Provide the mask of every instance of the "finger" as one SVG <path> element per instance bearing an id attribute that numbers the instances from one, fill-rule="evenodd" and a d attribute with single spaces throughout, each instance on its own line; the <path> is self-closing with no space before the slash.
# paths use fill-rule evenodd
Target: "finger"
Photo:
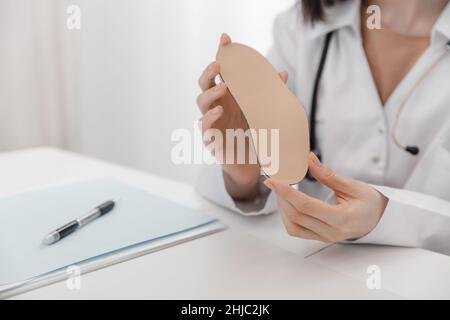
<path id="1" fill-rule="evenodd" d="M 294 189 L 288 185 L 271 178 L 265 180 L 265 184 L 280 197 L 288 201 L 300 212 L 320 220 L 330 225 L 335 225 L 339 223 L 337 216 L 338 214 L 333 206 L 324 202 L 309 196 L 300 191 Z"/>
<path id="2" fill-rule="evenodd" d="M 285 223 L 285 228 L 289 235 L 295 237 L 310 240 L 314 240 L 328 243 L 329 241 L 319 236 L 313 232 L 301 226 L 294 224 L 287 220 L 283 220 L 284 225 Z"/>
<path id="3" fill-rule="evenodd" d="M 219 46 L 224 46 L 230 44 L 232 41 L 229 35 L 225 33 L 222 33 L 221 38 L 220 36 Z"/>
<path id="4" fill-rule="evenodd" d="M 197 98 L 197 104 L 202 114 L 205 114 L 209 109 L 213 103 L 215 101 L 220 98 L 224 96 L 226 92 L 226 86 L 224 83 L 220 83 L 200 94 Z"/>
<path id="5" fill-rule="evenodd" d="M 315 240 L 322 241 L 325 239 L 323 239 L 318 235 L 310 230 L 296 224 L 289 220 L 283 212 L 283 209 L 280 208 L 280 215 L 287 233 L 291 236 L 310 240 Z"/>
<path id="6" fill-rule="evenodd" d="M 334 171 L 328 167 L 322 164 L 315 154 L 311 152 L 309 155 L 309 170 L 313 177 L 318 181 L 331 189 L 335 191 L 344 193 L 350 195 L 356 195 L 358 190 L 355 184 L 356 182 L 355 180 L 338 175 Z"/>
<path id="7" fill-rule="evenodd" d="M 296 210 L 289 202 L 279 197 L 278 198 L 278 205 L 283 216 L 283 218 L 296 225 L 308 231 L 313 234 L 315 239 L 325 242 L 327 242 L 330 240 L 327 240 L 333 232 L 333 230 L 330 226 L 315 218 L 301 213 Z"/>
<path id="8" fill-rule="evenodd" d="M 199 120 L 198 125 L 202 133 L 211 128 L 214 123 L 215 122 L 220 118 L 223 112 L 223 110 L 222 106 L 216 106 L 216 107 L 210 110 Z"/>
<path id="9" fill-rule="evenodd" d="M 288 72 L 286 71 L 282 71 L 278 73 L 280 74 L 279 75 L 283 82 L 286 83 L 287 83 L 288 79 Z"/>
<path id="10" fill-rule="evenodd" d="M 220 68 L 219 63 L 215 61 L 211 63 L 207 66 L 207 67 L 202 73 L 198 81 L 199 87 L 200 87 L 202 91 L 204 91 L 214 86 L 215 84 L 215 77 L 219 74 Z"/>
<path id="11" fill-rule="evenodd" d="M 293 223 L 286 218 L 281 213 L 282 220 L 286 230 L 289 235 L 295 237 L 311 240 L 315 240 L 325 242 L 328 240 L 322 238 L 318 235 L 311 231 L 303 227 Z"/>

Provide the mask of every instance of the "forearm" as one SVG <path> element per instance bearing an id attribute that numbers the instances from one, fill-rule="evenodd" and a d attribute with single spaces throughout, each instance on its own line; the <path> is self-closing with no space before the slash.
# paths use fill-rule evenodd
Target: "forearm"
<path id="1" fill-rule="evenodd" d="M 277 209 L 276 200 L 273 193 L 269 193 L 269 190 L 261 184 L 261 177 L 258 173 L 258 178 L 259 182 L 256 182 L 256 186 L 259 190 L 254 191 L 258 196 L 249 201 L 243 200 L 245 201 L 234 200 L 230 195 L 226 189 L 223 168 L 219 165 L 205 165 L 200 170 L 196 184 L 196 191 L 205 198 L 224 207 L 243 215 L 250 216 L 273 213 Z"/>

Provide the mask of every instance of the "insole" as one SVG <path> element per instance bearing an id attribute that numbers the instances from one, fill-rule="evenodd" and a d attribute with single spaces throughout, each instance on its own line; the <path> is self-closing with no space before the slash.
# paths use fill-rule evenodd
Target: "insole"
<path id="1" fill-rule="evenodd" d="M 309 138 L 308 120 L 303 106 L 300 102 L 284 83 L 275 69 L 265 57 L 250 47 L 237 43 L 231 43 L 224 46 L 220 46 L 216 58 L 220 65 L 220 74 L 228 89 L 241 109 L 251 130 L 253 128 L 256 135 L 252 135 L 252 141 L 260 166 L 265 174 L 288 184 L 296 184 L 304 178 L 308 168 Z M 271 130 L 278 130 L 279 137 L 278 144 L 278 158 L 276 154 L 270 154 L 271 163 L 267 163 L 267 154 L 274 149 L 271 143 L 276 143 L 276 138 L 272 139 Z M 267 134 L 267 146 L 261 146 L 261 134 L 264 130 Z M 272 162 L 278 160 L 278 170 L 274 171 L 275 166 Z"/>

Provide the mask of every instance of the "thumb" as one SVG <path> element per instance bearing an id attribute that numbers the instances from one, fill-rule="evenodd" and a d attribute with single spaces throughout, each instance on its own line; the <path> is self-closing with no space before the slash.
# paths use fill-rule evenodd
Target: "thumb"
<path id="1" fill-rule="evenodd" d="M 333 170 L 326 166 L 322 164 L 316 155 L 312 152 L 310 152 L 309 157 L 309 170 L 313 177 L 318 181 L 324 185 L 337 192 L 353 195 L 358 191 L 354 186 L 353 180 L 336 174 Z"/>
<path id="2" fill-rule="evenodd" d="M 220 37 L 219 46 L 225 46 L 231 43 L 232 41 L 229 35 L 225 33 L 222 33 Z"/>

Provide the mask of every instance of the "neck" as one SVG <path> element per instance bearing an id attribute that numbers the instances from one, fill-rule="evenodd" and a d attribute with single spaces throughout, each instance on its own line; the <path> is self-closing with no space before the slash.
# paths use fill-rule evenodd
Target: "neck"
<path id="1" fill-rule="evenodd" d="M 386 28 L 398 33 L 413 36 L 429 36 L 433 27 L 449 0 L 366 0 L 364 5 L 375 5 L 380 6 L 382 27 Z"/>

